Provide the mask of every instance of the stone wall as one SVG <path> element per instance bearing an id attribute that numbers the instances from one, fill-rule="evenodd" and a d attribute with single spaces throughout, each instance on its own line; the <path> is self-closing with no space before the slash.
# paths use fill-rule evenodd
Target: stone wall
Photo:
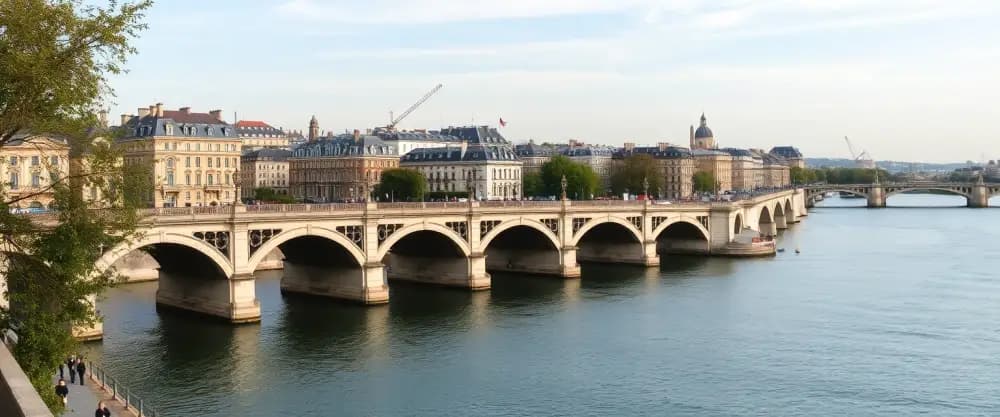
<path id="1" fill-rule="evenodd" d="M 4 343 L 0 342 L 0 416 L 19 417 L 52 417 L 52 415 Z"/>

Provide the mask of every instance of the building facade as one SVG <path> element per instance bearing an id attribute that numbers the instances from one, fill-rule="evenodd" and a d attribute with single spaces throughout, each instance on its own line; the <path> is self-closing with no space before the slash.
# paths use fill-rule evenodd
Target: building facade
<path id="1" fill-rule="evenodd" d="M 557 150 L 553 147 L 544 145 L 539 145 L 532 140 L 528 143 L 515 145 L 514 150 L 516 155 L 522 162 L 522 175 L 531 175 L 540 174 L 543 165 L 551 160 L 552 156 L 556 154 Z"/>
<path id="2" fill-rule="evenodd" d="M 769 153 L 784 159 L 790 168 L 792 167 L 805 168 L 805 162 L 802 153 L 796 148 L 792 146 L 778 146 L 772 148 Z"/>
<path id="3" fill-rule="evenodd" d="M 54 208 L 53 203 L 55 198 L 54 191 L 47 188 L 57 179 L 68 173 L 69 165 L 69 147 L 64 140 L 42 136 L 31 136 L 29 137 L 16 137 L 5 144 L 0 150 L 0 178 L 4 180 L 5 199 L 12 202 L 11 209 L 41 209 Z"/>
<path id="4" fill-rule="evenodd" d="M 769 188 L 784 187 L 791 184 L 789 163 L 781 157 L 764 151 L 760 149 L 751 149 L 750 152 L 760 157 L 763 162 L 764 180 L 761 188 Z"/>
<path id="5" fill-rule="evenodd" d="M 561 154 L 567 157 L 574 162 L 589 166 L 595 173 L 600 181 L 602 190 L 610 188 L 610 180 L 612 172 L 612 156 L 614 152 L 614 148 L 603 146 L 587 145 L 574 140 L 570 140 L 568 145 L 560 150 Z"/>
<path id="6" fill-rule="evenodd" d="M 662 199 L 669 199 L 676 200 L 687 199 L 692 196 L 693 184 L 693 177 L 695 170 L 695 162 L 690 150 L 682 147 L 672 146 L 666 143 L 661 143 L 654 147 L 637 147 L 632 143 L 626 143 L 622 148 L 613 153 L 612 158 L 613 169 L 617 169 L 624 165 L 626 158 L 635 154 L 645 154 L 650 156 L 657 162 L 657 166 L 662 175 L 664 187 L 656 197 Z"/>
<path id="7" fill-rule="evenodd" d="M 214 110 L 207 113 L 192 113 L 189 107 L 183 107 L 178 110 L 167 110 L 159 103 L 145 108 L 140 108 L 137 115 L 122 115 L 122 126 L 127 134 L 116 143 L 124 150 L 124 163 L 151 167 L 153 189 L 147 194 L 147 200 L 152 207 L 203 206 L 230 204 L 238 200 L 235 172 L 239 169 L 241 142 L 234 127 L 222 120 L 222 110 Z"/>
<path id="8" fill-rule="evenodd" d="M 377 136 L 363 135 L 356 130 L 354 134 L 317 138 L 296 148 L 288 159 L 289 175 L 289 191 L 294 198 L 308 202 L 366 201 L 380 180 L 382 171 L 399 167 L 399 158 L 393 145 L 386 142 Z"/>
<path id="9" fill-rule="evenodd" d="M 427 178 L 430 192 L 470 193 L 470 188 L 475 199 L 484 200 L 495 200 L 518 199 L 522 198 L 522 163 L 515 153 L 513 147 L 496 129 L 485 126 L 476 127 L 451 127 L 441 130 L 440 134 L 459 138 L 459 144 L 440 148 L 419 148 L 409 152 L 401 158 L 400 166 L 422 172 Z"/>
<path id="10" fill-rule="evenodd" d="M 289 137 L 281 130 L 273 127 L 263 121 L 241 120 L 235 123 L 237 133 L 242 143 L 242 151 L 244 152 L 267 148 L 274 148 L 287 149 L 289 146 Z"/>
<path id="11" fill-rule="evenodd" d="M 284 149 L 272 149 L 268 148 L 243 153 L 241 157 L 241 176 L 242 194 L 246 197 L 252 196 L 255 188 L 269 188 L 280 194 L 288 194 L 289 186 L 289 164 L 288 159 L 292 152 Z"/>
<path id="12" fill-rule="evenodd" d="M 706 172 L 712 174 L 716 183 L 716 192 L 721 193 L 733 190 L 732 173 L 733 158 L 726 152 L 713 149 L 693 149 L 691 152 L 695 161 L 695 172 Z"/>
<path id="13" fill-rule="evenodd" d="M 731 174 L 732 178 L 732 191 L 751 191 L 756 189 L 762 187 L 765 182 L 765 175 L 763 161 L 759 156 L 745 149 L 725 148 L 721 151 L 728 153 L 732 160 Z"/>
<path id="14" fill-rule="evenodd" d="M 707 118 L 703 112 L 700 119 L 700 124 L 696 131 L 693 125 L 690 128 L 690 144 L 691 150 L 700 149 L 713 149 L 718 148 L 712 130 L 707 125 Z"/>

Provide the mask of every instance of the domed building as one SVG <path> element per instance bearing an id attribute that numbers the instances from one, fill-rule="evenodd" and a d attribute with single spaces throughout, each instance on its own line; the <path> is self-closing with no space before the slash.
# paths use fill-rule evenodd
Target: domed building
<path id="1" fill-rule="evenodd" d="M 703 112 L 700 119 L 700 125 L 696 131 L 693 124 L 690 129 L 690 145 L 691 149 L 715 149 L 717 147 L 712 130 L 707 125 L 707 118 Z"/>

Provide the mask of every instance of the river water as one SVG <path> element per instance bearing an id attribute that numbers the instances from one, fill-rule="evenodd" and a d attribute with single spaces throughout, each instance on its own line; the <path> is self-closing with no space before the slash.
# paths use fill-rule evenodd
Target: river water
<path id="1" fill-rule="evenodd" d="M 278 272 L 258 273 L 257 292 L 263 315 L 260 325 L 234 326 L 154 309 L 156 283 L 128 284 L 112 290 L 100 306 L 105 315 L 105 341 L 87 346 L 91 355 L 163 416 L 513 416 L 536 415 L 595 416 L 628 415 L 670 416 L 829 415 L 1000 415 L 1000 209 L 930 208 L 833 208 L 828 205 L 864 205 L 864 200 L 829 198 L 803 221 L 782 233 L 778 246 L 788 249 L 774 258 L 748 260 L 664 257 L 660 269 L 585 265 L 582 280 L 567 280 L 494 274 L 492 291 L 478 293 L 391 283 L 391 303 L 377 307 L 346 305 L 320 299 L 281 296 Z M 902 195 L 890 198 L 889 205 L 963 205 L 964 200 L 946 196 Z"/>

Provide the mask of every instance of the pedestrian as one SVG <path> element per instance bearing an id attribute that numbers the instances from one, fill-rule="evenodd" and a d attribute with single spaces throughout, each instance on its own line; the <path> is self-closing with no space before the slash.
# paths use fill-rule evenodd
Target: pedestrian
<path id="1" fill-rule="evenodd" d="M 84 385 L 84 377 L 86 369 L 82 356 L 77 361 L 76 370 L 78 374 L 80 382 L 80 385 Z"/>
<path id="2" fill-rule="evenodd" d="M 110 417 L 111 413 L 109 409 L 104 405 L 103 401 L 100 401 L 97 405 L 97 407 L 94 414 L 95 417 Z"/>
<path id="3" fill-rule="evenodd" d="M 76 358 L 72 356 L 67 360 L 67 366 L 70 377 L 70 383 L 75 383 L 75 373 L 74 371 L 76 367 Z"/>
<path id="4" fill-rule="evenodd" d="M 61 362 L 60 361 L 59 368 L 59 373 L 60 379 L 63 379 L 64 377 L 64 371 L 65 363 Z"/>
<path id="5" fill-rule="evenodd" d="M 69 392 L 68 388 L 64 379 L 60 378 L 55 388 L 56 395 L 60 397 L 65 407 L 68 401 L 67 397 Z"/>

